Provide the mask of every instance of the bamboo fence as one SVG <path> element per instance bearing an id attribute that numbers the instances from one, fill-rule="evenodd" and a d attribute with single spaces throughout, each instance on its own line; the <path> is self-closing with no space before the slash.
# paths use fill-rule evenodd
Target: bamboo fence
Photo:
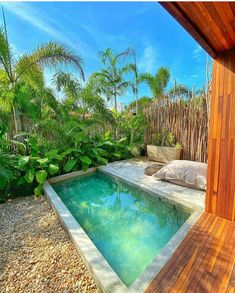
<path id="1" fill-rule="evenodd" d="M 187 101 L 183 99 L 173 100 L 166 100 L 163 102 L 155 102 L 146 107 L 144 113 L 149 126 L 145 135 L 145 144 L 151 144 L 153 133 L 160 132 L 164 129 L 173 133 L 176 142 L 182 145 L 181 159 L 203 162 L 207 162 L 208 136 L 208 99 L 206 95 L 194 98 L 189 98 Z"/>

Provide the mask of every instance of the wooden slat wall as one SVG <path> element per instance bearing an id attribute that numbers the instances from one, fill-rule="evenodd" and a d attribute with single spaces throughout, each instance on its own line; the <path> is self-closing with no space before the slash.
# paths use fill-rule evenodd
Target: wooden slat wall
<path id="1" fill-rule="evenodd" d="M 159 2 L 195 39 L 212 57 L 215 57 L 222 52 L 232 48 L 235 46 L 235 2 L 218 2 L 214 1 L 208 2 L 190 2 L 184 1 L 186 2 Z"/>
<path id="2" fill-rule="evenodd" d="M 218 55 L 213 65 L 212 86 L 211 99 L 209 145 L 208 156 L 208 181 L 206 201 L 206 211 L 210 212 L 230 220 L 235 221 L 235 48 Z"/>

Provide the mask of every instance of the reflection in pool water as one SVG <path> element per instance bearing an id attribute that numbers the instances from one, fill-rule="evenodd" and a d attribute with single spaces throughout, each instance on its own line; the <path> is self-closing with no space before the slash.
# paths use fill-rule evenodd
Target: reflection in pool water
<path id="1" fill-rule="evenodd" d="M 96 172 L 91 175 L 56 183 L 52 186 L 75 218 L 114 270 L 128 287 L 133 283 L 133 282 L 145 269 L 158 254 L 170 239 L 188 218 L 190 213 L 170 203 L 152 197 L 138 188 L 130 186 L 123 181 L 99 172 Z"/>

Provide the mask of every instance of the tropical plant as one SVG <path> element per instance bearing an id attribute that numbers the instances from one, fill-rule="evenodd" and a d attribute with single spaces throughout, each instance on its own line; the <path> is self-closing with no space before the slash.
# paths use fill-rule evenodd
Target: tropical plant
<path id="1" fill-rule="evenodd" d="M 176 149 L 180 149 L 182 148 L 180 144 L 179 143 L 175 143 L 175 138 L 172 132 L 170 132 L 165 129 L 164 128 L 161 132 L 155 133 L 152 137 L 152 144 L 156 145 L 157 146 L 174 147 L 178 148 Z"/>
<path id="2" fill-rule="evenodd" d="M 156 73 L 157 74 L 153 75 L 149 73 L 144 73 L 139 76 L 139 82 L 145 82 L 149 87 L 152 93 L 152 98 L 157 99 L 161 99 L 164 93 L 164 91 L 169 81 L 170 77 L 170 72 L 168 68 L 164 67 L 160 67 Z"/>
<path id="3" fill-rule="evenodd" d="M 134 48 L 131 47 L 127 49 L 127 54 L 128 54 L 134 57 L 133 58 L 134 63 L 130 64 L 129 63 L 129 67 L 130 71 L 132 71 L 134 75 L 134 81 L 129 83 L 131 85 L 135 100 L 135 112 L 137 116 L 139 112 L 138 89 L 139 83 L 139 79 L 138 70 L 136 59 L 136 54 Z"/>
<path id="4" fill-rule="evenodd" d="M 175 87 L 173 87 L 168 91 L 168 95 L 169 95 L 171 99 L 175 99 L 187 97 L 186 98 L 189 96 L 190 92 L 189 88 L 185 85 L 184 84 L 180 84 L 176 83 L 176 80 L 174 86 Z"/>
<path id="5" fill-rule="evenodd" d="M 8 194 L 9 188 L 9 187 L 13 181 L 16 177 L 17 173 L 17 171 L 14 166 L 15 166 L 16 158 L 14 155 L 11 155 L 7 152 L 2 149 L 0 149 L 0 196 L 0 203 L 4 202 L 6 199 Z"/>
<path id="6" fill-rule="evenodd" d="M 43 193 L 43 183 L 49 178 L 58 174 L 62 174 L 82 169 L 86 170 L 90 167 L 105 164 L 112 161 L 128 158 L 131 156 L 125 137 L 117 141 L 111 137 L 110 132 L 108 132 L 103 136 L 97 134 L 93 137 L 87 136 L 83 129 L 73 128 L 67 134 L 70 146 L 61 144 L 59 148 L 52 148 L 47 145 L 41 145 L 36 136 L 29 135 L 24 139 L 25 143 L 20 143 L 16 141 L 16 143 L 24 146 L 17 155 L 8 154 L 3 148 L 3 144 L 0 145 L 0 162 L 1 166 L 0 177 L 1 182 L 0 189 L 3 195 L 1 199 L 4 202 L 9 189 L 13 195 L 17 193 L 19 189 L 25 189 L 26 186 L 29 190 L 34 190 L 34 193 L 37 197 Z M 14 188 L 9 188 L 11 186 Z"/>
<path id="7" fill-rule="evenodd" d="M 72 64 L 78 69 L 83 79 L 84 75 L 82 67 L 82 59 L 78 56 L 74 55 L 71 51 L 64 46 L 55 42 L 50 42 L 40 46 L 30 54 L 24 54 L 17 58 L 14 56 L 9 44 L 5 19 L 3 14 L 4 24 L 0 29 L 0 66 L 1 70 L 0 75 L 3 82 L 0 87 L 1 99 L 1 104 L 7 105 L 9 109 L 13 109 L 16 133 L 20 132 L 22 128 L 20 117 L 20 97 L 21 86 L 27 85 L 31 87 L 37 92 L 41 90 L 44 85 L 43 72 L 42 70 L 44 66 L 54 67 L 63 64 Z"/>
<path id="8" fill-rule="evenodd" d="M 100 116 L 104 122 L 107 121 L 114 122 L 113 116 L 111 111 L 107 107 L 103 98 L 97 93 L 96 88 L 95 79 L 91 76 L 85 86 L 83 87 L 77 79 L 71 74 L 60 71 L 54 75 L 53 81 L 56 86 L 58 91 L 64 90 L 65 98 L 63 103 L 70 111 L 72 110 L 77 112 L 77 115 L 81 115 L 83 119 L 91 114 L 97 118 Z"/>
<path id="9" fill-rule="evenodd" d="M 100 52 L 99 55 L 102 63 L 105 67 L 98 72 L 93 74 L 93 78 L 97 78 L 100 88 L 100 92 L 103 93 L 108 101 L 114 100 L 114 108 L 117 113 L 117 97 L 124 93 L 128 86 L 130 85 L 129 82 L 124 80 L 124 75 L 132 70 L 128 63 L 125 67 L 123 64 L 123 59 L 129 54 L 129 50 L 119 53 L 118 54 L 114 52 L 109 48 L 104 51 L 105 52 Z"/>
<path id="10" fill-rule="evenodd" d="M 138 101 L 138 111 L 141 115 L 143 112 L 145 107 L 152 103 L 153 101 L 153 99 L 148 97 L 141 97 Z M 131 102 L 126 108 L 126 111 L 129 113 L 135 113 L 136 109 L 136 101 Z"/>

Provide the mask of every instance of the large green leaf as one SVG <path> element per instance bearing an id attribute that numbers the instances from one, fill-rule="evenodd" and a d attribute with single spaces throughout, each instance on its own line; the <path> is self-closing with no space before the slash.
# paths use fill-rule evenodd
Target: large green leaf
<path id="1" fill-rule="evenodd" d="M 33 168 L 31 168 L 27 170 L 25 176 L 24 175 L 25 180 L 29 183 L 32 183 L 34 179 L 35 171 Z"/>
<path id="2" fill-rule="evenodd" d="M 43 192 L 42 184 L 39 184 L 34 190 L 34 194 L 37 196 L 41 196 Z"/>
<path id="3" fill-rule="evenodd" d="M 29 161 L 29 156 L 23 156 L 19 158 L 18 164 L 20 167 L 24 167 Z"/>
<path id="4" fill-rule="evenodd" d="M 49 168 L 48 170 L 50 175 L 54 175 L 58 172 L 59 168 L 57 165 L 51 164 L 50 163 Z"/>
<path id="5" fill-rule="evenodd" d="M 113 146 L 114 144 L 110 141 L 105 141 L 101 144 L 104 145 Z"/>
<path id="6" fill-rule="evenodd" d="M 50 160 L 47 158 L 41 158 L 36 161 L 42 166 L 43 166 Z"/>
<path id="7" fill-rule="evenodd" d="M 64 159 L 64 156 L 56 154 L 54 157 L 54 159 L 61 161 Z"/>
<path id="8" fill-rule="evenodd" d="M 57 156 L 58 150 L 56 149 L 52 149 L 52 150 L 46 153 L 45 152 L 45 157 L 49 159 L 49 160 L 53 160 L 51 159 L 55 158 L 56 154 Z"/>
<path id="9" fill-rule="evenodd" d="M 64 171 L 66 172 L 70 172 L 75 166 L 78 160 L 76 159 L 70 159 L 72 160 L 68 160 L 64 167 Z"/>
<path id="10" fill-rule="evenodd" d="M 89 165 L 92 163 L 91 159 L 87 156 L 80 156 L 79 159 L 80 159 L 82 163 Z"/>
<path id="11" fill-rule="evenodd" d="M 45 170 L 39 170 L 41 171 L 37 171 L 36 174 L 36 179 L 38 183 L 42 184 L 46 181 L 47 175 L 47 171 Z"/>
<path id="12" fill-rule="evenodd" d="M 68 148 L 67 150 L 61 153 L 61 156 L 65 157 L 67 155 L 73 153 L 71 152 L 75 152 L 78 150 L 75 148 Z"/>
<path id="13" fill-rule="evenodd" d="M 30 156 L 30 161 L 36 161 L 41 158 L 37 156 Z"/>

